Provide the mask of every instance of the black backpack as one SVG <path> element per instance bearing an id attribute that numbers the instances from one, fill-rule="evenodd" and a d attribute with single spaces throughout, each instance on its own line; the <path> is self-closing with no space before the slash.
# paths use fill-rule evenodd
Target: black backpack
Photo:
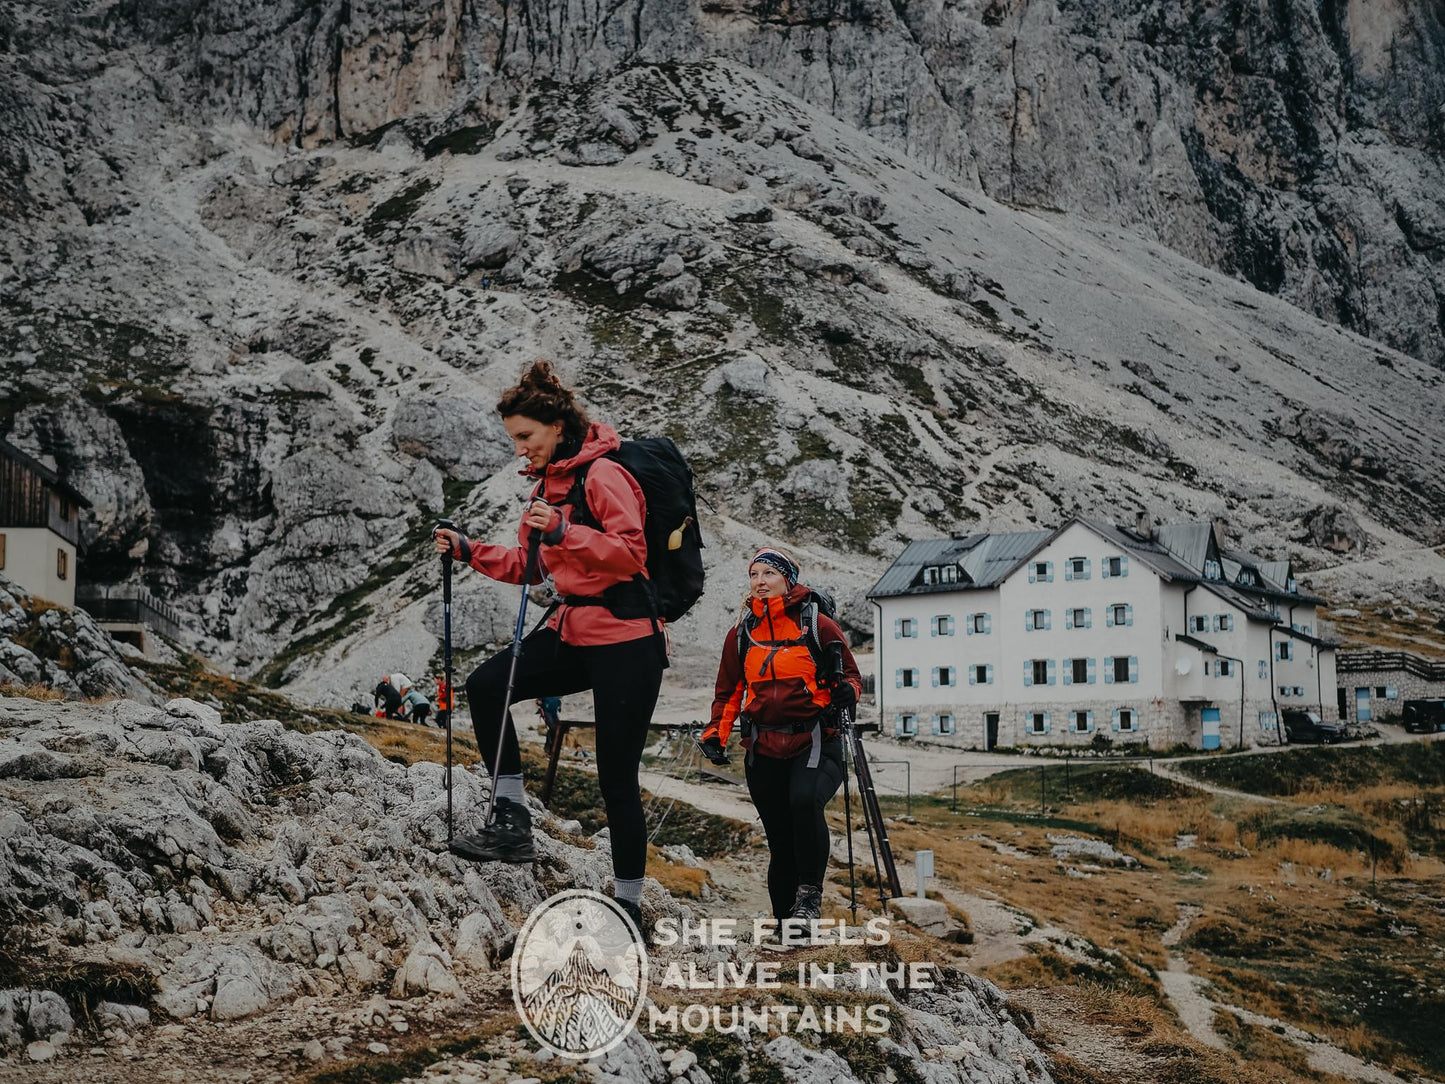
<path id="1" fill-rule="evenodd" d="M 596 600 L 567 598 L 569 604 L 603 604 L 618 618 L 659 617 L 670 624 L 686 614 L 703 593 L 705 579 L 701 550 L 705 546 L 701 537 L 691 468 L 673 441 L 665 436 L 623 441 L 619 449 L 605 454 L 631 474 L 642 490 L 646 503 L 644 530 L 647 547 L 647 576 L 607 588 Z M 566 501 L 573 510 L 572 520 L 595 529 L 602 529 L 586 503 L 585 485 L 590 462 L 577 471 Z"/>

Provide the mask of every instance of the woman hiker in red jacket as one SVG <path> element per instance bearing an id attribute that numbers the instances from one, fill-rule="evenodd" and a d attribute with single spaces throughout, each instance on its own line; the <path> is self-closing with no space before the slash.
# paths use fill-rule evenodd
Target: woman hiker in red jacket
<path id="1" fill-rule="evenodd" d="M 620 439 L 612 427 L 592 422 L 546 361 L 536 361 L 501 398 L 496 407 L 538 490 L 523 515 L 516 546 L 476 543 L 455 531 L 437 530 L 436 547 L 493 579 L 514 584 L 523 580 L 530 534 L 541 533 L 540 561 L 532 582 L 549 573 L 564 601 L 543 626 L 524 639 L 511 701 L 515 702 L 593 690 L 596 728 L 596 763 L 611 839 L 616 898 L 641 926 L 639 903 L 646 858 L 646 832 L 637 774 L 666 660 L 659 627 L 651 616 L 616 616 L 651 612 L 638 575 L 646 576 L 645 499 L 633 476 L 603 453 L 619 448 Z M 452 841 L 451 852 L 468 859 L 526 863 L 534 857 L 530 815 L 525 803 L 520 757 L 514 727 L 508 725 L 499 765 L 495 763 L 511 652 L 505 649 L 480 665 L 465 682 L 477 742 L 497 782 L 494 824 Z M 567 503 L 577 471 L 585 465 L 585 509 Z"/>
<path id="2" fill-rule="evenodd" d="M 829 854 L 829 835 L 823 812 L 843 780 L 843 750 L 836 712 L 854 707 L 862 685 L 857 665 L 837 624 L 808 604 L 813 592 L 799 582 L 798 565 L 783 551 L 769 546 L 757 552 L 749 567 L 749 592 L 738 624 L 725 639 L 710 721 L 702 736 L 703 749 L 718 762 L 736 720 L 746 751 L 746 779 L 771 851 L 767 887 L 777 919 L 819 919 L 822 885 Z M 819 681 L 818 662 L 834 643 L 841 645 L 843 678 L 832 688 Z M 816 638 L 807 626 L 816 615 Z"/>

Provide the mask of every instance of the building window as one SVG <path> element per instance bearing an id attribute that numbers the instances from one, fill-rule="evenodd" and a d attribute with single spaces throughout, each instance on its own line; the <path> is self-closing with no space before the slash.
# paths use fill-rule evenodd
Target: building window
<path id="1" fill-rule="evenodd" d="M 933 619 L 932 628 L 933 635 L 938 636 L 952 636 L 954 633 L 954 620 L 951 616 L 939 615 Z"/>
<path id="2" fill-rule="evenodd" d="M 1105 658 L 1105 671 L 1106 683 L 1132 683 L 1138 681 L 1137 657 L 1114 656 Z"/>
<path id="3" fill-rule="evenodd" d="M 1049 732 L 1049 713 L 1045 712 L 1033 712 L 1030 717 L 1030 728 L 1032 733 L 1037 734 L 1045 734 Z"/>
<path id="4" fill-rule="evenodd" d="M 1299 686 L 1293 686 L 1293 696 L 1297 698 L 1302 698 L 1305 694 L 1304 688 Z"/>
<path id="5" fill-rule="evenodd" d="M 1293 644 L 1288 641 L 1277 643 L 1277 659 L 1283 661 L 1288 661 L 1293 659 Z"/>
<path id="6" fill-rule="evenodd" d="M 904 618 L 897 621 L 896 634 L 897 638 L 913 638 L 917 637 L 918 631 L 918 623 L 916 619 L 910 618 Z"/>
<path id="7" fill-rule="evenodd" d="M 1107 616 L 1106 625 L 1110 627 L 1121 626 L 1133 626 L 1132 604 L 1114 604 L 1109 607 Z"/>
<path id="8" fill-rule="evenodd" d="M 899 688 L 913 688 L 919 686 L 919 671 L 915 668 L 903 668 L 898 671 L 898 675 L 897 679 Z"/>
<path id="9" fill-rule="evenodd" d="M 923 584 L 928 585 L 950 584 L 956 583 L 958 570 L 955 565 L 947 565 L 943 566 L 933 566 L 925 567 L 923 571 Z"/>
<path id="10" fill-rule="evenodd" d="M 1388 700 L 1393 700 L 1398 699 L 1398 687 L 1386 686 L 1384 692 L 1384 698 Z"/>
<path id="11" fill-rule="evenodd" d="M 1074 730 L 1077 732 L 1089 732 L 1092 728 L 1092 713 L 1084 710 L 1078 710 L 1073 713 L 1074 723 Z"/>
<path id="12" fill-rule="evenodd" d="M 1066 627 L 1073 629 L 1086 629 L 1091 627 L 1091 608 L 1074 608 L 1066 611 Z"/>
<path id="13" fill-rule="evenodd" d="M 1202 633 L 1208 631 L 1208 617 L 1203 615 L 1195 615 L 1190 617 L 1190 631 L 1193 633 Z"/>
<path id="14" fill-rule="evenodd" d="M 917 734 L 917 719 L 916 715 L 910 714 L 902 714 L 896 717 L 895 733 L 900 736 L 913 736 Z"/>
<path id="15" fill-rule="evenodd" d="M 1089 680 L 1089 658 L 1075 658 L 1068 661 L 1071 673 L 1072 684 L 1087 684 Z"/>
<path id="16" fill-rule="evenodd" d="M 1128 558 L 1121 556 L 1115 556 L 1104 559 L 1103 571 L 1104 577 L 1124 577 L 1128 575 Z"/>
<path id="17" fill-rule="evenodd" d="M 1263 731 L 1272 731 L 1277 729 L 1277 713 L 1270 711 L 1259 711 L 1259 728 Z"/>
<path id="18" fill-rule="evenodd" d="M 986 613 L 976 613 L 967 616 L 966 627 L 969 634 L 989 634 L 991 621 L 990 615 Z"/>
<path id="19" fill-rule="evenodd" d="M 1214 629 L 1217 631 L 1232 631 L 1234 628 L 1234 618 L 1232 614 L 1220 614 L 1214 616 Z"/>
<path id="20" fill-rule="evenodd" d="M 1051 629 L 1051 611 L 1040 609 L 1026 611 L 1026 631 Z"/>
<path id="21" fill-rule="evenodd" d="M 937 726 L 936 733 L 944 735 L 951 735 L 955 733 L 955 717 L 951 714 L 941 714 L 937 716 Z"/>
<path id="22" fill-rule="evenodd" d="M 1206 560 L 1204 563 L 1204 569 L 1203 573 L 1205 578 L 1211 580 L 1222 580 L 1222 568 L 1221 563 L 1217 560 Z"/>
<path id="23" fill-rule="evenodd" d="M 1049 561 L 1031 562 L 1030 569 L 1029 582 L 1053 582 L 1053 563 Z"/>
<path id="24" fill-rule="evenodd" d="M 1123 731 L 1133 731 L 1135 728 L 1135 715 L 1132 709 L 1122 708 L 1115 711 L 1115 715 L 1117 723 L 1116 729 Z"/>
<path id="25" fill-rule="evenodd" d="M 1233 660 L 1223 659 L 1215 659 L 1215 676 L 1220 677 L 1229 677 L 1236 676 L 1235 663 Z"/>
<path id="26" fill-rule="evenodd" d="M 1292 694 L 1291 687 L 1287 686 L 1278 687 L 1279 694 L 1281 698 L 1289 698 Z"/>
<path id="27" fill-rule="evenodd" d="M 956 685 L 956 672 L 954 668 L 945 666 L 935 668 L 934 681 L 935 686 L 945 686 L 950 687 Z"/>
<path id="28" fill-rule="evenodd" d="M 992 664 L 977 664 L 971 667 L 971 684 L 982 685 L 993 684 L 993 668 Z"/>
<path id="29" fill-rule="evenodd" d="M 68 578 L 68 572 L 69 554 L 63 549 L 57 549 L 57 575 L 58 579 L 63 581 Z"/>
<path id="30" fill-rule="evenodd" d="M 1028 664 L 1031 668 L 1031 684 L 1043 685 L 1048 684 L 1048 660 L 1038 659 L 1030 660 Z"/>
<path id="31" fill-rule="evenodd" d="M 1088 580 L 1090 576 L 1090 563 L 1089 559 L 1081 557 L 1068 558 L 1065 569 L 1066 575 L 1066 580 Z"/>
<path id="32" fill-rule="evenodd" d="M 1298 592 L 1298 586 L 1296 578 L 1290 577 L 1287 581 L 1287 589 L 1289 593 L 1294 594 Z"/>

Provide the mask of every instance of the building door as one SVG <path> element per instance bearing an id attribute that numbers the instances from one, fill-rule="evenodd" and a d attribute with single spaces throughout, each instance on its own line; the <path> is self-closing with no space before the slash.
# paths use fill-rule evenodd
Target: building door
<path id="1" fill-rule="evenodd" d="M 1000 717 L 999 713 L 991 712 L 985 714 L 986 734 L 986 750 L 992 750 L 997 746 Z"/>
<path id="2" fill-rule="evenodd" d="M 1343 687 L 1338 687 L 1337 691 L 1338 715 L 1341 720 L 1349 720 L 1348 710 L 1347 690 Z"/>
<path id="3" fill-rule="evenodd" d="M 1370 702 L 1370 687 L 1357 687 L 1355 691 L 1356 701 L 1356 714 L 1358 723 L 1371 721 L 1372 716 Z"/>
<path id="4" fill-rule="evenodd" d="M 1202 748 L 1206 750 L 1220 749 L 1220 708 L 1203 708 L 1201 712 L 1202 728 Z"/>

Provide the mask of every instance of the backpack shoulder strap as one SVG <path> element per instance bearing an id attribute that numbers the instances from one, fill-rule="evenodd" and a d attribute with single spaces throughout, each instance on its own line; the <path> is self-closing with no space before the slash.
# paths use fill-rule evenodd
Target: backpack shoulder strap
<path id="1" fill-rule="evenodd" d="M 586 526 L 597 528 L 601 525 L 592 514 L 587 503 L 585 485 L 592 461 L 588 460 L 575 471 L 572 483 L 565 498 L 565 502 L 573 511 L 572 520 Z"/>

